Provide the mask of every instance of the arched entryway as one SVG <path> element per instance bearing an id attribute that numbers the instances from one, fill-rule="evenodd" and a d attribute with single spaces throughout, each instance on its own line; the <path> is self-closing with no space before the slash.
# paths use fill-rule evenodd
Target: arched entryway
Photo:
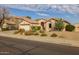
<path id="1" fill-rule="evenodd" d="M 42 22 L 41 23 L 42 29 L 45 30 L 44 24 L 46 23 Z"/>

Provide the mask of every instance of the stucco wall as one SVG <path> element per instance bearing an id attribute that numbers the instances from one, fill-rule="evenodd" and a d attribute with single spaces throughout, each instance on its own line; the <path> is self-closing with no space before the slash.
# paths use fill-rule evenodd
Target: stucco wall
<path id="1" fill-rule="evenodd" d="M 48 31 L 52 30 L 53 32 L 55 25 L 55 21 L 53 20 L 46 22 L 45 26 L 46 30 L 47 31 Z M 49 28 L 49 24 L 51 24 L 51 28 Z"/>
<path id="2" fill-rule="evenodd" d="M 79 31 L 79 24 L 75 24 L 74 27 L 75 25 L 75 31 Z"/>

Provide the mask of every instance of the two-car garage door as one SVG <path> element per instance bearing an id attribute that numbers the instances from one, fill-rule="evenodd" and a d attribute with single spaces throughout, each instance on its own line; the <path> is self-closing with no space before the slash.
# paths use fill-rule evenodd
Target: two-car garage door
<path id="1" fill-rule="evenodd" d="M 24 29 L 25 31 L 29 31 L 30 29 L 30 25 L 20 25 L 20 29 Z"/>

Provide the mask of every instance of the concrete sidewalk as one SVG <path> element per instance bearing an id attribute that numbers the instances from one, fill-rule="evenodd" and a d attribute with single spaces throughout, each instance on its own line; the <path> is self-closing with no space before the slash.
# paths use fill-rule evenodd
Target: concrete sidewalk
<path id="1" fill-rule="evenodd" d="M 6 37 L 17 38 L 25 40 L 29 40 L 42 42 L 51 43 L 59 44 L 63 45 L 72 46 L 79 47 L 79 41 L 66 39 L 64 38 L 57 38 L 59 37 L 55 38 L 46 36 L 46 37 L 37 36 L 31 35 L 33 36 L 27 36 L 15 34 L 13 34 L 13 31 L 7 31 L 3 32 L 0 32 L 0 36 Z"/>

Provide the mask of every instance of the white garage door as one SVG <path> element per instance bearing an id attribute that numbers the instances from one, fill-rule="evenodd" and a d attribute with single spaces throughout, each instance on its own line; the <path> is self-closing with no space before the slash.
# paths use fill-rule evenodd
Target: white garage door
<path id="1" fill-rule="evenodd" d="M 30 25 L 20 25 L 20 29 L 24 29 L 25 31 L 29 31 L 30 29 Z"/>
<path id="2" fill-rule="evenodd" d="M 28 25 L 24 25 L 24 27 L 25 31 L 29 31 L 30 30 L 30 26 Z"/>

